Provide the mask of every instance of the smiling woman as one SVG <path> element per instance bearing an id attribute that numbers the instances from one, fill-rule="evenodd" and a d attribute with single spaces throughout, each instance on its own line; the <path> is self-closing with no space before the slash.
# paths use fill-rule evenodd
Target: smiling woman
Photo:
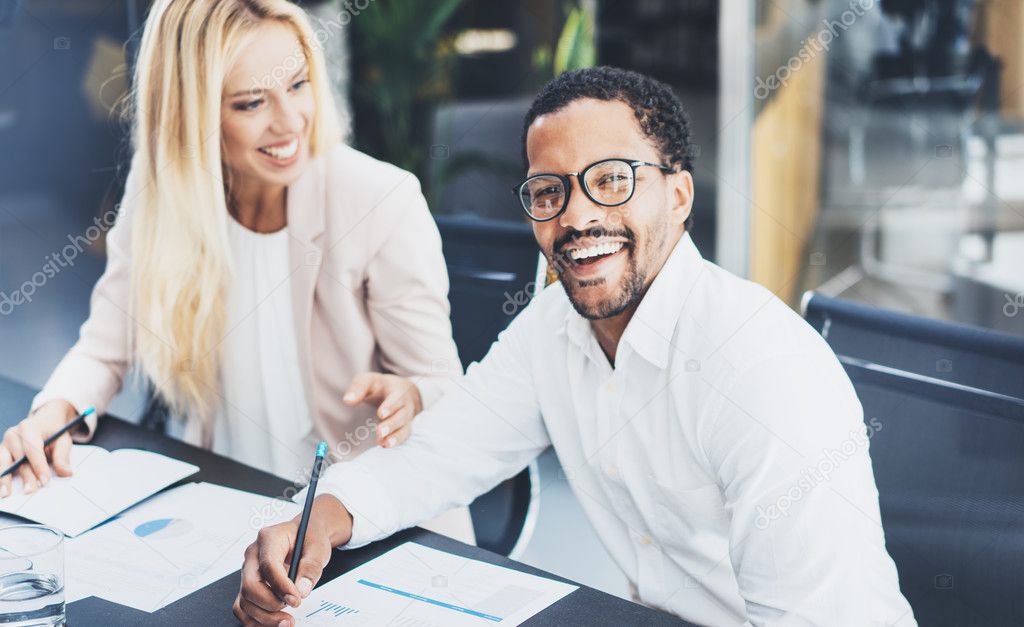
<path id="1" fill-rule="evenodd" d="M 299 9 L 287 2 L 181 0 L 156 3 L 148 18 L 137 63 L 134 139 L 139 195 L 135 211 L 132 244 L 148 253 L 135 259 L 131 274 L 139 327 L 148 331 L 137 335 L 135 350 L 141 367 L 174 412 L 192 416 L 201 425 L 201 440 L 211 445 L 213 418 L 218 409 L 217 380 L 220 359 L 217 350 L 225 330 L 226 314 L 222 296 L 229 287 L 234 264 L 228 234 L 228 209 L 255 230 L 280 230 L 285 224 L 285 188 L 301 176 L 309 157 L 323 152 L 338 140 L 337 121 L 323 72 L 323 63 L 307 21 Z M 245 90 L 245 98 L 256 102 L 254 86 L 266 87 L 263 76 L 269 76 L 299 48 L 315 80 L 303 94 L 281 84 L 262 90 L 263 109 L 237 112 L 222 94 Z M 256 149 L 286 134 L 305 137 L 305 154 L 288 168 L 276 168 Z M 194 251 L 182 260 L 181 250 Z"/>
<path id="2" fill-rule="evenodd" d="M 42 441 L 83 408 L 94 405 L 100 415 L 122 385 L 130 366 L 149 380 L 186 440 L 271 472 L 299 481 L 316 441 L 327 440 L 334 461 L 353 457 L 376 444 L 390 449 L 410 437 L 413 417 L 462 372 L 448 320 L 447 277 L 438 234 L 415 177 L 341 144 L 340 122 L 328 88 L 322 51 L 302 9 L 286 0 L 160 0 L 152 6 L 141 41 L 130 108 L 135 152 L 118 220 L 108 235 L 108 267 L 93 291 L 91 311 L 78 339 L 33 402 L 31 415 L 5 434 L 0 450 L 0 468 L 27 452 L 31 461 L 19 470 L 28 492 L 48 483 L 51 461 L 57 474 L 68 475 L 69 436 L 43 452 Z M 472 542 L 467 509 L 452 512 L 434 528 Z M 0 498 L 10 492 L 10 477 L 0 480 Z M 87 438 L 97 426 L 90 418 Z"/>
<path id="3" fill-rule="evenodd" d="M 290 184 L 305 166 L 308 159 L 312 120 L 318 108 L 310 83 L 310 67 L 302 53 L 303 47 L 294 29 L 286 25 L 273 22 L 258 27 L 258 35 L 243 50 L 225 79 L 224 98 L 221 107 L 222 158 L 232 182 L 230 197 L 242 208 L 256 209 L 267 193 L 267 187 L 282 187 Z"/>

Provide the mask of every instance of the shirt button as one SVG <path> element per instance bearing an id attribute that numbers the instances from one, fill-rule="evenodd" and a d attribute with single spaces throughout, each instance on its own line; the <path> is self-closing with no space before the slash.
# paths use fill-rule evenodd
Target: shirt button
<path id="1" fill-rule="evenodd" d="M 640 541 L 641 544 L 646 546 L 651 544 L 652 540 L 651 536 L 645 533 L 641 536 Z"/>
<path id="2" fill-rule="evenodd" d="M 616 393 L 617 389 L 617 387 L 615 383 L 614 382 L 610 382 L 605 385 L 607 392 L 608 392 L 612 394 Z"/>
<path id="3" fill-rule="evenodd" d="M 609 465 L 605 470 L 606 474 L 609 478 L 618 478 L 618 470 L 617 466 L 613 465 Z"/>

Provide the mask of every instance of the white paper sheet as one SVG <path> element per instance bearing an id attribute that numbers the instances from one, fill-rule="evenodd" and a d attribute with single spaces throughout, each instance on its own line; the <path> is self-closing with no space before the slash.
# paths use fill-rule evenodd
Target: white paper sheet
<path id="1" fill-rule="evenodd" d="M 245 548 L 253 541 L 261 527 L 292 518 L 302 509 L 292 503 L 206 483 L 192 483 L 164 492 L 132 508 L 109 522 L 68 542 L 66 591 L 68 602 L 91 595 L 148 612 L 153 612 L 241 568 Z"/>
<path id="2" fill-rule="evenodd" d="M 319 587 L 297 608 L 285 610 L 297 618 L 297 625 L 318 626 L 349 625 L 391 625 L 397 627 L 451 627 L 493 625 L 511 626 L 518 625 L 575 590 L 576 586 L 461 557 L 409 542 Z"/>
<path id="3" fill-rule="evenodd" d="M 71 452 L 72 476 L 64 478 L 54 475 L 48 485 L 30 494 L 24 494 L 21 479 L 16 476 L 12 483 L 12 495 L 0 500 L 0 512 L 13 514 L 59 529 L 68 536 L 79 535 L 162 489 L 195 473 L 199 467 L 163 455 L 136 449 L 121 449 L 110 451 L 91 445 L 73 445 Z"/>

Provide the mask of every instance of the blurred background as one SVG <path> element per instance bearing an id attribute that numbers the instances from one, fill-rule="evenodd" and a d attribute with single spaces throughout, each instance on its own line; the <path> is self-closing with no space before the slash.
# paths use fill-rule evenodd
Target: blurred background
<path id="1" fill-rule="evenodd" d="M 692 117 L 696 191 L 694 240 L 706 258 L 766 286 L 796 309 L 808 289 L 886 308 L 1024 334 L 1024 3 L 1018 0 L 610 0 L 557 1 L 411 0 L 335 0 L 302 3 L 323 33 L 335 94 L 352 120 L 349 141 L 363 151 L 417 173 L 443 232 L 452 281 L 453 323 L 464 360 L 478 358 L 515 308 L 508 305 L 533 277 L 537 256 L 530 230 L 508 190 L 523 174 L 520 152 L 521 120 L 538 88 L 562 70 L 604 64 L 637 70 L 671 84 Z M 129 69 L 148 7 L 145 0 L 0 0 L 0 356 L 0 374 L 39 387 L 71 344 L 88 313 L 88 296 L 105 263 L 103 236 L 120 195 L 131 148 L 114 106 L 130 85 Z M 626 581 L 600 546 L 549 453 L 541 459 L 541 516 L 522 561 L 623 596 Z M 148 395 L 136 386 L 123 392 L 110 411 L 131 420 L 144 414 Z"/>

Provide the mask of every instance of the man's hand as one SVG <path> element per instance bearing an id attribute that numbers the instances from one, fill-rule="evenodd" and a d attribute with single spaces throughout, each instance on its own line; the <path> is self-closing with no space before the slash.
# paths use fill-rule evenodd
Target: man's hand
<path id="1" fill-rule="evenodd" d="M 377 441 L 379 445 L 388 448 L 402 443 L 410 437 L 412 428 L 412 420 L 422 409 L 422 399 L 418 388 L 411 380 L 394 375 L 370 372 L 359 375 L 353 380 L 343 397 L 344 402 L 349 405 L 354 405 L 364 402 L 378 405 L 377 415 L 380 421 L 377 430 Z"/>
<path id="2" fill-rule="evenodd" d="M 241 574 L 241 587 L 233 606 L 234 615 L 247 627 L 255 625 L 292 626 L 295 619 L 282 611 L 285 606 L 298 607 L 302 599 L 309 595 L 330 559 L 332 547 L 347 543 L 351 535 L 352 517 L 339 500 L 329 495 L 320 495 L 314 501 L 308 524 L 295 583 L 287 577 L 300 518 L 261 529 L 255 542 L 246 549 Z"/>

